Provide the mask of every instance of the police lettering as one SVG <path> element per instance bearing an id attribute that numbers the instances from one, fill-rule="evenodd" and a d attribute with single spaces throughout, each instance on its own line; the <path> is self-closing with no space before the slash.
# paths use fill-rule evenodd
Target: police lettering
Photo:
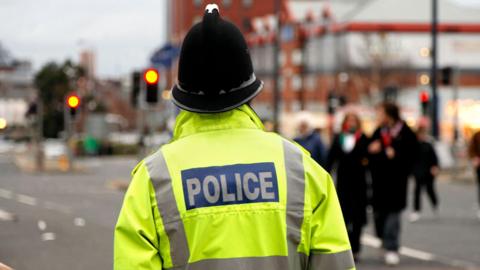
<path id="1" fill-rule="evenodd" d="M 187 210 L 196 208 L 223 205 L 262 202 L 278 202 L 278 184 L 275 169 L 273 163 L 256 163 L 254 164 L 242 164 L 212 167 L 190 169 L 182 171 L 182 179 L 185 202 Z"/>

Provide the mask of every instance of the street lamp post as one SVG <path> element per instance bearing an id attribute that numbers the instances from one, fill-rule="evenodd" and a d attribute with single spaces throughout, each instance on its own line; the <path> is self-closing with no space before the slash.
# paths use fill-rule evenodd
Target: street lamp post
<path id="1" fill-rule="evenodd" d="M 276 16 L 276 33 L 273 45 L 273 105 L 273 117 L 274 131 L 279 133 L 280 128 L 279 119 L 280 91 L 279 86 L 280 70 L 279 55 L 281 48 L 281 17 L 280 19 L 281 11 L 281 0 L 275 0 L 274 5 L 274 9 Z"/>
<path id="2" fill-rule="evenodd" d="M 439 127 L 438 110 L 438 106 L 439 100 L 438 102 L 437 83 L 437 55 L 438 51 L 437 44 L 437 36 L 438 30 L 437 32 L 438 20 L 438 0 L 432 0 L 432 15 L 431 36 L 432 40 L 431 41 L 432 45 L 431 54 L 431 80 L 430 80 L 432 92 L 432 108 L 431 112 L 432 128 L 432 134 L 434 138 L 438 140 L 439 136 Z"/>

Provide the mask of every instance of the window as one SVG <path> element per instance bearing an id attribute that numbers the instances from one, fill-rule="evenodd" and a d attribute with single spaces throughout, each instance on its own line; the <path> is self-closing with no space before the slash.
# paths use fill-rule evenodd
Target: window
<path id="1" fill-rule="evenodd" d="M 253 2 L 253 0 L 243 0 L 242 3 L 243 1 L 243 6 L 246 8 L 248 8 L 252 6 Z"/>
<path id="2" fill-rule="evenodd" d="M 292 54 L 292 61 L 294 65 L 298 65 L 297 66 L 302 64 L 302 51 L 299 49 L 295 49 Z"/>
<path id="3" fill-rule="evenodd" d="M 232 0 L 223 0 L 223 5 L 225 8 L 229 8 L 231 6 Z"/>
<path id="4" fill-rule="evenodd" d="M 285 76 L 281 75 L 279 75 L 278 80 L 278 88 L 280 92 L 283 92 L 284 90 L 285 85 L 286 87 L 286 80 Z"/>
<path id="5" fill-rule="evenodd" d="M 302 87 L 302 78 L 298 75 L 296 74 L 292 76 L 292 87 L 294 91 L 299 91 Z"/>
<path id="6" fill-rule="evenodd" d="M 307 90 L 314 91 L 316 90 L 317 86 L 317 81 L 315 75 L 310 75 L 308 76 L 307 76 L 305 85 Z"/>
<path id="7" fill-rule="evenodd" d="M 199 7 L 202 5 L 202 0 L 193 0 L 194 6 L 198 8 Z"/>
<path id="8" fill-rule="evenodd" d="M 286 63 L 286 53 L 282 51 L 281 51 L 278 56 L 279 65 L 282 66 L 284 66 Z"/>

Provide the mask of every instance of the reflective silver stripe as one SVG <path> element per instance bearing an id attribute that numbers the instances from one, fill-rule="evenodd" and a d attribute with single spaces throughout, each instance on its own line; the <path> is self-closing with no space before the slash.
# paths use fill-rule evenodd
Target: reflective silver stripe
<path id="1" fill-rule="evenodd" d="M 323 254 L 312 252 L 310 256 L 309 270 L 321 270 L 325 269 L 332 270 L 346 270 L 354 268 L 355 266 L 351 250 L 346 250 L 346 251 L 335 253 Z"/>
<path id="2" fill-rule="evenodd" d="M 304 218 L 304 210 L 305 178 L 303 162 L 303 156 L 301 150 L 294 144 L 284 139 L 283 143 L 285 167 L 286 168 L 287 186 L 287 211 L 286 215 L 287 229 L 287 237 L 289 256 L 289 261 L 290 269 L 295 269 L 301 266 L 301 269 L 306 269 L 307 257 L 297 253 L 297 248 L 301 240 L 301 230 Z"/>
<path id="3" fill-rule="evenodd" d="M 289 270 L 292 268 L 288 268 L 288 258 L 284 256 L 270 256 L 268 257 L 253 257 L 239 258 L 217 259 L 209 259 L 196 262 L 188 264 L 184 267 L 174 268 L 167 268 L 165 269 L 186 270 L 225 270 L 229 269 L 240 270 L 250 270 L 254 269 L 263 270 Z"/>
<path id="4" fill-rule="evenodd" d="M 159 212 L 162 219 L 165 231 L 169 239 L 170 247 L 170 252 L 173 266 L 182 266 L 188 263 L 189 255 L 189 250 L 185 232 L 184 226 L 179 213 L 173 192 L 171 179 L 165 159 L 160 150 L 146 159 L 145 163 L 155 190 L 156 199 Z"/>

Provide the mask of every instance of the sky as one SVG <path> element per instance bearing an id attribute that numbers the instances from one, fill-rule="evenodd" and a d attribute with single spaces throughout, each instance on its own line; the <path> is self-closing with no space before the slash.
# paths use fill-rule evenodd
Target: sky
<path id="1" fill-rule="evenodd" d="M 165 4 L 167 0 L 0 0 L 0 43 L 17 59 L 32 60 L 35 69 L 39 69 L 44 64 L 49 61 L 62 61 L 69 59 L 78 60 L 79 52 L 85 48 L 91 48 L 96 52 L 97 60 L 97 75 L 104 78 L 117 78 L 124 75 L 137 68 L 145 67 L 148 63 L 148 59 L 151 53 L 165 43 Z M 451 0 L 462 4 L 480 6 L 480 0 Z"/>
<path id="2" fill-rule="evenodd" d="M 144 67 L 147 63 L 149 56 L 155 48 L 160 47 L 165 39 L 165 0 L 0 0 L 0 42 L 11 54 L 14 58 L 31 60 L 36 70 L 49 60 L 62 61 L 69 58 L 77 61 L 80 50 L 84 48 L 91 48 L 96 52 L 97 60 L 97 73 L 102 77 L 116 77 L 129 72 L 134 68 Z"/>

